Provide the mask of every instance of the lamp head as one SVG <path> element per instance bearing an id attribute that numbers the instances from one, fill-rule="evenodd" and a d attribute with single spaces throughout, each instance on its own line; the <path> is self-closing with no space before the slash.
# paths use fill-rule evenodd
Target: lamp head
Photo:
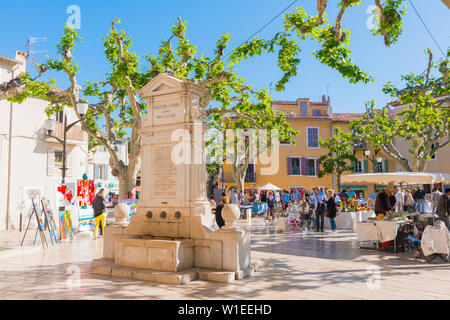
<path id="1" fill-rule="evenodd" d="M 364 152 L 365 156 L 370 156 L 370 150 L 365 150 Z"/>
<path id="2" fill-rule="evenodd" d="M 87 113 L 89 105 L 87 104 L 89 103 L 79 102 L 78 101 L 76 108 L 77 106 L 77 110 L 81 117 L 82 117 Z"/>
<path id="3" fill-rule="evenodd" d="M 48 135 L 52 135 L 51 134 L 56 128 L 56 121 L 54 119 L 50 119 L 50 118 L 44 121 L 44 126 L 48 133 Z"/>

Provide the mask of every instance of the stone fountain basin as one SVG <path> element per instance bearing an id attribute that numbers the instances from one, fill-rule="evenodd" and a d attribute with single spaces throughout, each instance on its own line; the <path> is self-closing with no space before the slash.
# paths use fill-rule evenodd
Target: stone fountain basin
<path id="1" fill-rule="evenodd" d="M 119 266 L 132 267 L 162 271 L 167 271 L 176 272 L 188 269 L 193 267 L 193 249 L 194 241 L 190 239 L 164 238 L 160 238 L 148 236 L 123 236 L 115 237 L 115 264 Z"/>

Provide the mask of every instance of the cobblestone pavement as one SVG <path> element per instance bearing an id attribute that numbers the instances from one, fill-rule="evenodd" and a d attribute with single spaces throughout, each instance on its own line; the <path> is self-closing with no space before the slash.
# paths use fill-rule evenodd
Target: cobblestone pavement
<path id="1" fill-rule="evenodd" d="M 260 265 L 261 269 L 251 277 L 228 284 L 206 282 L 197 280 L 181 286 L 98 276 L 90 274 L 90 262 L 102 255 L 102 240 L 92 240 L 88 238 L 77 238 L 71 242 L 61 243 L 45 251 L 24 252 L 14 256 L 4 257 L 0 254 L 0 299 L 447 299 L 450 295 L 450 264 L 437 262 L 429 263 L 410 260 L 407 253 L 393 255 L 371 250 L 358 249 L 356 245 L 356 234 L 344 231 L 336 233 L 289 233 L 279 234 L 267 231 L 261 217 L 248 222 L 244 220 L 239 224 L 252 232 L 252 260 Z"/>

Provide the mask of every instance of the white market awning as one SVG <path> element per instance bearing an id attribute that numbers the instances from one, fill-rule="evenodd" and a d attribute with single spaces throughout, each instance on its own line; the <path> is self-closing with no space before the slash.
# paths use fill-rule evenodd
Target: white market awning
<path id="1" fill-rule="evenodd" d="M 397 184 L 432 184 L 441 182 L 446 183 L 450 182 L 450 174 L 444 173 L 415 172 L 414 172 L 388 172 L 384 173 L 371 173 L 359 174 L 341 175 L 341 184 L 356 183 L 363 183 L 386 184 L 392 183 Z"/>
<path id="2" fill-rule="evenodd" d="M 256 189 L 267 190 L 280 190 L 282 189 L 270 183 L 267 184 L 261 187 L 260 187 Z"/>

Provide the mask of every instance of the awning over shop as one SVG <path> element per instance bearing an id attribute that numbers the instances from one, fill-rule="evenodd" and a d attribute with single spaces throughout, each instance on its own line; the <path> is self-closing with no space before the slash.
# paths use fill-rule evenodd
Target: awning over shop
<path id="1" fill-rule="evenodd" d="M 352 190 L 366 190 L 368 189 L 367 185 L 341 185 L 341 189 L 344 188 L 350 188 Z"/>
<path id="2" fill-rule="evenodd" d="M 416 172 L 389 172 L 385 173 L 375 173 L 359 174 L 343 175 L 341 178 L 341 184 L 356 183 L 370 183 L 387 184 L 391 183 L 398 184 L 432 184 L 440 182 L 450 182 L 450 174 L 442 173 Z"/>

